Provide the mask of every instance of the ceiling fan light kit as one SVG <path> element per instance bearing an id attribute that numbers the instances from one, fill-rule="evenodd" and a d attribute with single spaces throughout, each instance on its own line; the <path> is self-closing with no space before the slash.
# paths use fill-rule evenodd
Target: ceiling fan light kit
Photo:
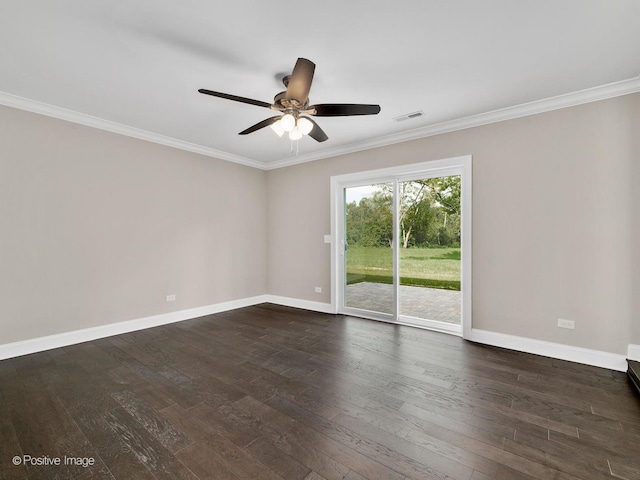
<path id="1" fill-rule="evenodd" d="M 308 135 L 314 127 L 312 123 L 307 118 L 303 117 L 298 119 L 296 126 L 301 132 L 304 135 Z"/>
<path id="2" fill-rule="evenodd" d="M 298 58 L 292 74 L 284 77 L 283 80 L 286 90 L 277 94 L 272 104 L 266 102 L 204 89 L 198 89 L 200 93 L 278 111 L 282 114 L 264 120 L 239 133 L 241 135 L 252 133 L 267 126 L 271 127 L 281 138 L 287 132 L 290 140 L 295 141 L 307 135 L 319 142 L 325 142 L 328 138 L 326 134 L 315 121 L 306 115 L 322 117 L 339 116 L 374 115 L 380 113 L 380 106 L 367 104 L 323 104 L 309 105 L 309 94 L 315 69 L 315 63 L 303 58 Z"/>
<path id="3" fill-rule="evenodd" d="M 282 125 L 282 121 L 275 121 L 271 126 L 272 130 L 280 137 L 284 136 L 285 131 Z"/>
<path id="4" fill-rule="evenodd" d="M 286 114 L 282 116 L 279 122 L 285 132 L 291 132 L 296 126 L 296 120 L 294 116 L 290 113 L 286 113 Z"/>
<path id="5" fill-rule="evenodd" d="M 271 124 L 271 127 L 276 134 L 281 137 L 288 132 L 290 140 L 297 140 L 310 133 L 314 126 L 310 120 L 304 117 L 296 118 L 291 114 L 287 113 L 278 120 Z"/>

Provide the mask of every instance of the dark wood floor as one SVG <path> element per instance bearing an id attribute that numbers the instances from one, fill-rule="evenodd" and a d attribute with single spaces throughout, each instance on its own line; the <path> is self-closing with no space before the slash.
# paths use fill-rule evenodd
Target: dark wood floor
<path id="1" fill-rule="evenodd" d="M 628 374 L 635 387 L 638 392 L 640 392 L 640 362 L 628 360 Z"/>
<path id="2" fill-rule="evenodd" d="M 270 305 L 261 305 L 0 362 L 0 478 L 39 479 L 303 479 L 315 480 L 408 479 L 640 479 L 640 400 L 625 374 L 466 342 L 457 337 L 359 319 L 319 314 Z M 93 457 L 94 466 L 15 466 L 12 457 Z"/>

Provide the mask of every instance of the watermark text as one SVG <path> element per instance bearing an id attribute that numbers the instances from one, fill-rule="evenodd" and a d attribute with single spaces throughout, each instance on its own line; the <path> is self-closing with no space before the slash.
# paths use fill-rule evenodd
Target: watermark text
<path id="1" fill-rule="evenodd" d="M 17 466 L 19 465 L 36 466 L 80 466 L 86 468 L 95 465 L 95 459 L 92 457 L 79 457 L 63 455 L 64 456 L 54 456 L 54 457 L 46 455 L 41 456 L 23 455 L 21 456 L 14 456 L 12 460 L 13 464 Z"/>

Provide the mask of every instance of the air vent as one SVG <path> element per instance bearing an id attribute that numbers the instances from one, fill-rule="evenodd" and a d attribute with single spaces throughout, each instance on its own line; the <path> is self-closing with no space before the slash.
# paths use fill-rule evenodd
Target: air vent
<path id="1" fill-rule="evenodd" d="M 417 111 L 415 112 L 399 116 L 393 119 L 399 122 L 420 117 L 424 115 L 424 111 Z"/>

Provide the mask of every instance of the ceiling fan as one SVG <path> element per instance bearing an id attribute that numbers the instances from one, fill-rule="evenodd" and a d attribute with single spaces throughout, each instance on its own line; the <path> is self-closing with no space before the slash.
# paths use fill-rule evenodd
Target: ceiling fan
<path id="1" fill-rule="evenodd" d="M 266 102 L 204 89 L 198 89 L 200 93 L 266 108 L 280 112 L 281 114 L 266 119 L 242 131 L 239 135 L 247 135 L 270 125 L 280 137 L 287 131 L 291 140 L 299 140 L 303 135 L 307 135 L 319 142 L 323 142 L 328 139 L 327 135 L 309 115 L 319 117 L 368 115 L 378 114 L 381 110 L 379 105 L 359 104 L 321 104 L 309 105 L 309 95 L 316 64 L 304 58 L 298 58 L 291 75 L 284 76 L 283 80 L 286 90 L 277 94 L 272 104 Z"/>

